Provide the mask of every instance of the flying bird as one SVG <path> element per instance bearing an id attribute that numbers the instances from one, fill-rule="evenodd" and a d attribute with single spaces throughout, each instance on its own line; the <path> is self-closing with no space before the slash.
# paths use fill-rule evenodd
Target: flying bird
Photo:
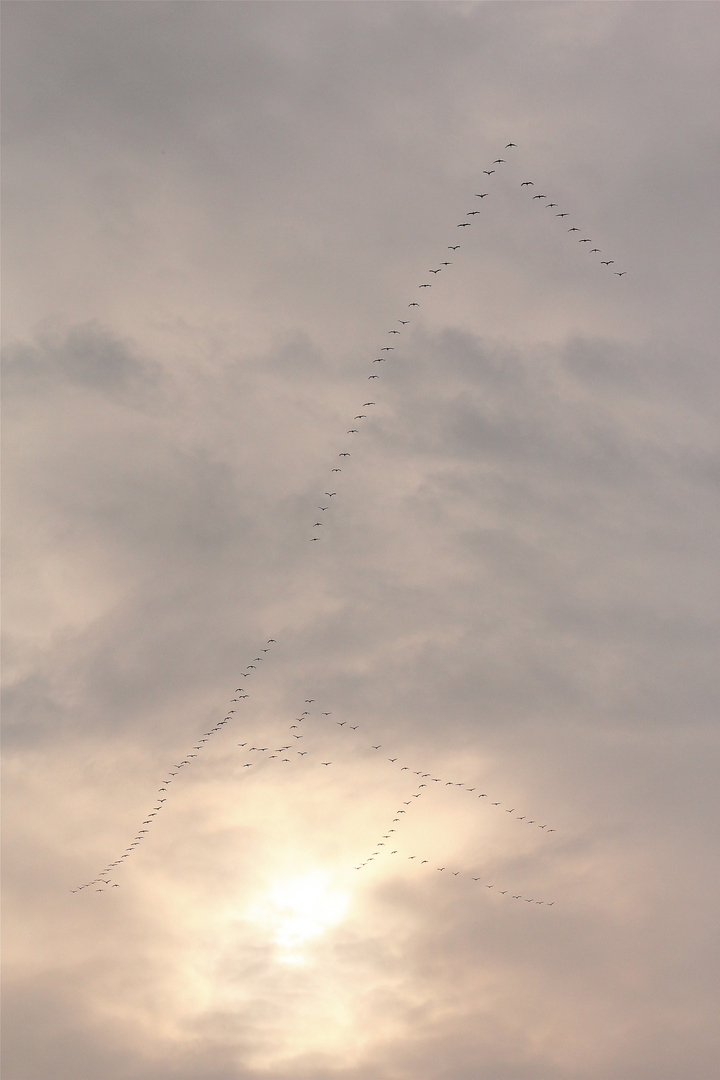
<path id="1" fill-rule="evenodd" d="M 506 148 L 515 147 L 518 145 L 511 142 L 507 144 L 506 143 Z"/>
<path id="2" fill-rule="evenodd" d="M 525 186 L 534 186 L 534 183 L 530 181 L 526 181 L 526 182 L 521 183 L 520 187 Z"/>
<path id="3" fill-rule="evenodd" d="M 460 245 L 449 245 L 448 248 L 450 250 L 458 250 L 460 247 Z"/>
<path id="4" fill-rule="evenodd" d="M 475 193 L 475 196 L 481 198 L 487 197 L 488 193 Z"/>
<path id="5" fill-rule="evenodd" d="M 484 174 L 489 176 L 490 175 L 491 175 L 496 171 L 494 170 L 483 170 Z"/>

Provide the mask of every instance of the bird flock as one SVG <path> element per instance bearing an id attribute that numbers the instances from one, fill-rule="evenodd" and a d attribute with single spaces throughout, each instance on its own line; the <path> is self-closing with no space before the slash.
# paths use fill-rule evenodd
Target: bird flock
<path id="1" fill-rule="evenodd" d="M 434 769 L 417 769 L 383 746 L 363 741 L 364 748 L 391 765 L 399 774 L 406 773 L 417 780 L 416 788 L 394 813 L 390 824 L 373 845 L 369 854 L 354 865 L 357 871 L 363 870 L 385 854 L 433 869 L 433 862 L 417 853 L 405 854 L 395 845 L 410 812 L 420 798 L 427 798 L 435 785 L 452 788 L 478 800 L 476 805 L 509 815 L 523 827 L 537 828 L 546 836 L 557 831 L 546 822 L 532 817 L 474 785 L 437 775 Z M 190 767 L 213 739 L 229 725 L 239 721 L 238 708 L 250 698 L 247 681 L 270 659 L 276 640 L 270 637 L 258 650 L 257 654 L 239 675 L 240 683 L 223 718 L 197 738 L 191 750 L 167 769 L 158 787 L 153 803 L 131 841 L 117 858 L 107 863 L 95 877 L 72 888 L 73 893 L 89 890 L 100 893 L 118 888 L 117 874 L 149 836 L 151 828 L 168 804 L 171 785 L 178 782 L 183 769 Z M 322 768 L 332 768 L 334 761 L 317 759 L 304 742 L 311 718 L 320 717 L 349 736 L 360 731 L 362 726 L 335 719 L 330 711 L 312 713 L 313 697 L 302 702 L 306 707 L 293 716 L 281 745 L 251 745 L 248 739 L 237 745 L 247 759 L 239 764 L 239 771 L 253 770 L 261 761 L 275 761 L 277 765 L 315 764 Z M 327 520 L 324 515 L 331 511 L 340 495 L 341 472 L 353 453 L 345 447 L 337 454 L 337 462 L 329 468 L 332 481 L 317 502 L 318 515 L 307 538 L 311 543 L 319 543 Z M 570 238 L 584 245 L 594 243 L 590 237 L 574 235 L 583 232 L 580 226 L 566 221 L 572 215 L 545 194 L 533 191 L 534 181 L 525 179 L 519 186 L 539 206 L 551 210 Z M 514 900 L 551 907 L 555 902 L 511 892 L 477 872 L 437 865 L 434 870 L 451 876 L 465 878 Z M 377 384 L 385 370 L 375 366 L 391 363 L 399 344 L 381 345 L 372 360 L 367 380 L 373 383 L 373 393 L 362 397 L 377 397 Z M 444 249 L 453 256 L 440 259 L 428 272 L 434 281 L 418 283 L 418 292 L 433 287 L 439 274 L 446 273 L 454 264 L 462 243 L 450 243 Z M 364 400 L 354 415 L 346 435 L 354 440 L 362 432 L 362 423 L 376 406 L 376 400 Z M 482 202 L 465 214 L 469 220 L 457 223 L 456 229 L 469 229 L 482 217 L 486 199 L 492 196 L 492 190 L 473 193 Z M 396 341 L 412 323 L 413 309 L 421 306 L 420 300 L 413 298 L 407 303 L 406 316 L 386 333 Z M 481 174 L 489 179 L 485 186 L 492 188 L 492 179 L 508 161 L 500 156 Z M 627 271 L 614 269 L 616 261 L 605 257 L 597 263 L 621 278 Z M 605 253 L 594 244 L 587 252 L 595 257 Z M 518 149 L 511 141 L 505 147 L 504 153 Z"/>

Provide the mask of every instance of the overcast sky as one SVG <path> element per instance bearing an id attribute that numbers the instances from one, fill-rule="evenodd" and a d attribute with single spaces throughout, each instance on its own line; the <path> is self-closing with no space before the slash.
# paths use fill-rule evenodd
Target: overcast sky
<path id="1" fill-rule="evenodd" d="M 692 3 L 8 3 L 4 4 L 5 814 L 5 1068 L 10 1080 L 710 1080 L 717 1068 L 718 468 L 718 4 Z"/>

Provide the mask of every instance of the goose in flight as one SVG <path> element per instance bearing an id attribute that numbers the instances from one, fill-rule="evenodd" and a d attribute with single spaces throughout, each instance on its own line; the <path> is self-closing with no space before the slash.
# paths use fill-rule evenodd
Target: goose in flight
<path id="1" fill-rule="evenodd" d="M 600 253 L 601 251 L 601 249 L 595 248 L 591 249 L 590 248 L 590 253 Z"/>
<path id="2" fill-rule="evenodd" d="M 450 250 L 458 250 L 460 247 L 460 245 L 449 245 L 448 248 Z"/>
<path id="3" fill-rule="evenodd" d="M 538 199 L 547 198 L 547 196 L 543 194 L 538 194 L 534 196 L 533 195 L 533 199 Z"/>
<path id="4" fill-rule="evenodd" d="M 623 276 L 628 272 L 614 272 L 615 276 Z M 553 831 L 555 830 L 551 830 L 549 831 Z"/>
<path id="5" fill-rule="evenodd" d="M 494 168 L 493 170 L 485 170 L 483 171 L 485 175 L 491 175 L 495 173 L 495 172 Z"/>
<path id="6" fill-rule="evenodd" d="M 507 144 L 506 143 L 506 148 L 515 147 L 518 145 L 516 144 L 511 142 Z"/>
<path id="7" fill-rule="evenodd" d="M 499 163 L 505 163 L 505 159 L 494 159 L 496 160 L 492 163 L 494 164 Z"/>
<path id="8" fill-rule="evenodd" d="M 546 208 L 553 208 L 557 206 L 557 203 L 551 202 L 546 204 Z"/>
<path id="9" fill-rule="evenodd" d="M 376 379 L 380 377 L 377 375 L 372 375 L 367 378 L 369 379 Z"/>
<path id="10" fill-rule="evenodd" d="M 441 272 L 441 268 L 437 268 L 439 269 L 432 269 L 428 271 L 434 274 L 436 274 L 439 272 Z"/>
<path id="11" fill-rule="evenodd" d="M 467 216 L 472 216 L 477 215 L 481 213 L 480 211 L 471 211 L 470 213 L 469 211 Z"/>
<path id="12" fill-rule="evenodd" d="M 579 231 L 579 227 L 570 227 L 572 228 L 568 229 L 568 232 Z"/>
<path id="13" fill-rule="evenodd" d="M 470 223 L 461 223 L 456 226 L 458 227 L 469 227 Z"/>
<path id="14" fill-rule="evenodd" d="M 392 330 L 388 331 L 388 333 L 397 335 L 401 333 L 393 328 Z"/>
<path id="15" fill-rule="evenodd" d="M 585 239 L 581 239 L 577 242 L 583 243 L 588 242 L 592 242 L 590 238 L 583 238 Z"/>
<path id="16" fill-rule="evenodd" d="M 475 193 L 475 196 L 481 198 L 487 197 L 488 193 Z"/>
<path id="17" fill-rule="evenodd" d="M 407 305 L 409 306 L 419 306 L 419 303 L 417 302 L 412 302 Z"/>
<path id="18" fill-rule="evenodd" d="M 422 284 L 418 287 L 420 288 L 424 288 L 431 287 L 431 284 Z"/>
<path id="19" fill-rule="evenodd" d="M 373 402 L 369 401 L 369 402 L 364 403 L 363 407 L 368 407 L 373 406 L 377 403 Z"/>
<path id="20" fill-rule="evenodd" d="M 534 186 L 534 182 L 530 181 L 525 181 L 527 182 L 522 182 L 520 186 Z"/>
<path id="21" fill-rule="evenodd" d="M 394 347 L 384 347 L 379 351 L 394 351 Z"/>
<path id="22" fill-rule="evenodd" d="M 563 218 L 570 215 L 566 212 L 562 212 L 564 213 L 560 213 L 556 214 L 557 217 L 562 218 Z"/>
<path id="23" fill-rule="evenodd" d="M 607 261 L 601 261 L 601 265 L 605 265 L 608 266 L 614 263 L 614 260 L 609 260 Z"/>
<path id="24" fill-rule="evenodd" d="M 407 320 L 399 320 L 397 321 L 403 325 L 406 325 L 410 322 Z"/>

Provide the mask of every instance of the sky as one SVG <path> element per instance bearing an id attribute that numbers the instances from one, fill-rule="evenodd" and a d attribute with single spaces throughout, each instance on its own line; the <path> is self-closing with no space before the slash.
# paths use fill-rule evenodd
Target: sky
<path id="1" fill-rule="evenodd" d="M 717 1066 L 718 472 L 718 5 L 707 3 L 10 3 L 4 4 L 4 1072 L 9 1080 L 711 1080 Z"/>

